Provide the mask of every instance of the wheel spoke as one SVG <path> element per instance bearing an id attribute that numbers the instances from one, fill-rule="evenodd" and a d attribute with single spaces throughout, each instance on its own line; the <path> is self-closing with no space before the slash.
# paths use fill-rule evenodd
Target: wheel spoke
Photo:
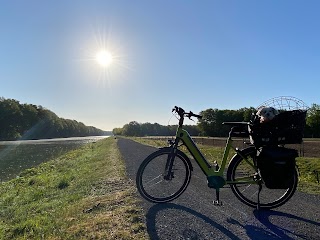
<path id="1" fill-rule="evenodd" d="M 231 184 L 231 188 L 236 197 L 248 206 L 255 207 L 257 206 L 259 189 L 257 183 L 261 180 L 257 171 L 254 166 L 255 156 L 256 156 L 254 148 L 248 148 L 245 150 L 243 150 L 243 156 L 247 159 L 245 160 L 239 155 L 235 155 L 231 161 L 228 170 L 227 175 L 227 179 Z M 291 186 L 287 189 L 270 189 L 265 186 L 262 181 L 262 189 L 259 195 L 260 205 L 261 208 L 269 209 L 277 207 L 282 205 L 288 201 L 292 196 L 296 189 L 298 177 L 295 171 L 295 177 L 293 182 Z M 251 182 L 249 179 L 251 175 Z M 253 164 L 247 164 L 251 162 Z M 246 179 L 248 180 L 246 183 Z"/>
<path id="2" fill-rule="evenodd" d="M 149 187 L 149 188 L 162 182 L 163 181 L 163 176 L 162 174 L 144 183 L 145 186 Z M 157 179 L 159 178 L 162 177 L 162 179 L 161 179 L 155 183 L 152 183 Z"/>
<path id="3" fill-rule="evenodd" d="M 171 171 L 167 173 L 167 171 L 164 172 L 163 170 L 168 164 L 169 155 L 171 155 L 171 148 L 164 148 L 152 154 L 146 158 L 139 168 L 136 181 L 138 190 L 143 197 L 150 201 L 155 202 L 167 202 L 172 200 L 176 198 L 183 193 L 190 181 L 191 171 L 188 162 L 182 152 L 178 150 L 174 157 L 173 164 Z"/>

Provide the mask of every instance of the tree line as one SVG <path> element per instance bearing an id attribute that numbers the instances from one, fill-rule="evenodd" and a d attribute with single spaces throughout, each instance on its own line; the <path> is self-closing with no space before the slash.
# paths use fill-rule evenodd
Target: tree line
<path id="1" fill-rule="evenodd" d="M 59 118 L 55 113 L 41 106 L 37 106 L 32 104 L 22 104 L 18 101 L 14 99 L 6 99 L 0 96 L 0 140 L 34 139 L 56 138 L 67 137 L 94 136 L 92 135 L 104 135 L 105 132 L 92 126 L 87 126 L 82 123 L 75 120 Z"/>
<path id="2" fill-rule="evenodd" d="M 115 135 L 130 136 L 135 136 L 139 137 L 144 136 L 169 136 L 174 135 L 176 131 L 177 125 L 174 125 L 164 126 L 157 123 L 143 123 L 141 124 L 135 121 L 131 121 L 130 123 L 126 124 L 121 128 L 117 128 L 113 129 L 113 134 Z M 198 127 L 194 125 L 185 125 L 184 127 L 190 134 L 195 135 L 199 135 L 200 133 Z"/>
<path id="3" fill-rule="evenodd" d="M 230 122 L 249 121 L 257 111 L 253 106 L 248 108 L 243 108 L 236 110 L 221 110 L 212 108 L 204 110 L 199 113 L 203 118 L 198 121 L 197 125 L 188 125 L 183 127 L 193 136 L 227 137 L 230 127 L 221 125 L 224 122 Z M 134 136 L 170 136 L 174 135 L 177 127 L 176 125 L 164 126 L 157 123 L 152 124 L 150 123 L 140 123 L 133 121 L 120 128 L 113 129 L 113 135 Z M 312 104 L 308 110 L 304 135 L 306 137 L 320 138 L 320 105 L 316 104 Z"/>

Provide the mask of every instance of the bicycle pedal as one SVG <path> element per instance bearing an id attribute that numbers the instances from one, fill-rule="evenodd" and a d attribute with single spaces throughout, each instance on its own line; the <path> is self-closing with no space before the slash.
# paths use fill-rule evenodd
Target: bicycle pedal
<path id="1" fill-rule="evenodd" d="M 222 201 L 218 200 L 214 200 L 213 202 L 214 206 L 222 206 L 223 205 Z"/>

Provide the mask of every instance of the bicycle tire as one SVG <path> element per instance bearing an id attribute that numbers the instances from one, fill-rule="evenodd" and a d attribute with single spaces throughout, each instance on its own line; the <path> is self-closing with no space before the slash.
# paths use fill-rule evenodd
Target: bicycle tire
<path id="1" fill-rule="evenodd" d="M 164 173 L 168 156 L 171 152 L 171 148 L 163 148 L 153 153 L 146 158 L 141 164 L 137 172 L 136 178 L 136 182 L 137 188 L 142 197 L 151 202 L 158 203 L 162 203 L 169 202 L 175 199 L 181 195 L 186 189 L 190 181 L 191 177 L 191 172 L 192 168 L 189 160 L 184 153 L 179 150 L 177 150 L 175 154 L 172 174 L 173 178 L 169 180 L 164 179 Z"/>
<path id="2" fill-rule="evenodd" d="M 296 168 L 293 179 L 287 189 L 268 189 L 261 180 L 262 188 L 260 195 L 260 209 L 271 209 L 276 208 L 286 203 L 294 194 L 296 190 L 298 181 L 298 172 Z M 231 189 L 236 197 L 242 202 L 247 205 L 251 207 L 257 207 L 258 203 L 258 194 L 259 184 L 255 183 L 251 184 L 250 183 L 246 184 L 230 184 Z M 238 154 L 235 154 L 231 160 L 227 172 L 227 181 L 236 181 L 238 177 L 258 175 L 258 172 L 251 166 Z M 254 159 L 256 155 L 256 151 L 254 147 L 250 147 L 242 150 L 242 155 L 248 159 L 254 165 Z"/>

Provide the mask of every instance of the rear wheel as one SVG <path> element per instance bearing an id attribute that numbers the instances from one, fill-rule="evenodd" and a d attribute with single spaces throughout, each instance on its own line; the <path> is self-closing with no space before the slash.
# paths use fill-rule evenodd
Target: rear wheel
<path id="1" fill-rule="evenodd" d="M 246 178 L 247 183 L 243 180 L 242 183 L 237 183 L 231 184 L 231 188 L 236 197 L 241 201 L 247 205 L 251 207 L 257 207 L 258 201 L 259 183 L 263 186 L 259 196 L 260 202 L 260 208 L 266 209 L 270 209 L 278 207 L 286 203 L 293 195 L 295 193 L 298 181 L 298 173 L 296 169 L 294 175 L 289 187 L 286 189 L 270 189 L 265 186 L 259 174 L 257 169 L 254 165 L 256 155 L 256 151 L 254 147 L 250 147 L 242 151 L 242 156 L 236 154 L 232 159 L 228 168 L 227 175 L 227 181 L 235 182 L 245 178 Z"/>
<path id="2" fill-rule="evenodd" d="M 187 158 L 181 151 L 177 150 L 174 156 L 172 169 L 169 174 L 167 170 L 168 166 L 168 161 L 171 155 L 171 148 L 164 148 L 157 151 L 146 158 L 142 163 L 139 168 L 137 173 L 136 180 L 137 188 L 139 192 L 146 200 L 157 203 L 162 203 L 171 201 L 175 199 L 181 195 L 185 190 L 190 182 L 191 174 L 191 167 Z"/>

